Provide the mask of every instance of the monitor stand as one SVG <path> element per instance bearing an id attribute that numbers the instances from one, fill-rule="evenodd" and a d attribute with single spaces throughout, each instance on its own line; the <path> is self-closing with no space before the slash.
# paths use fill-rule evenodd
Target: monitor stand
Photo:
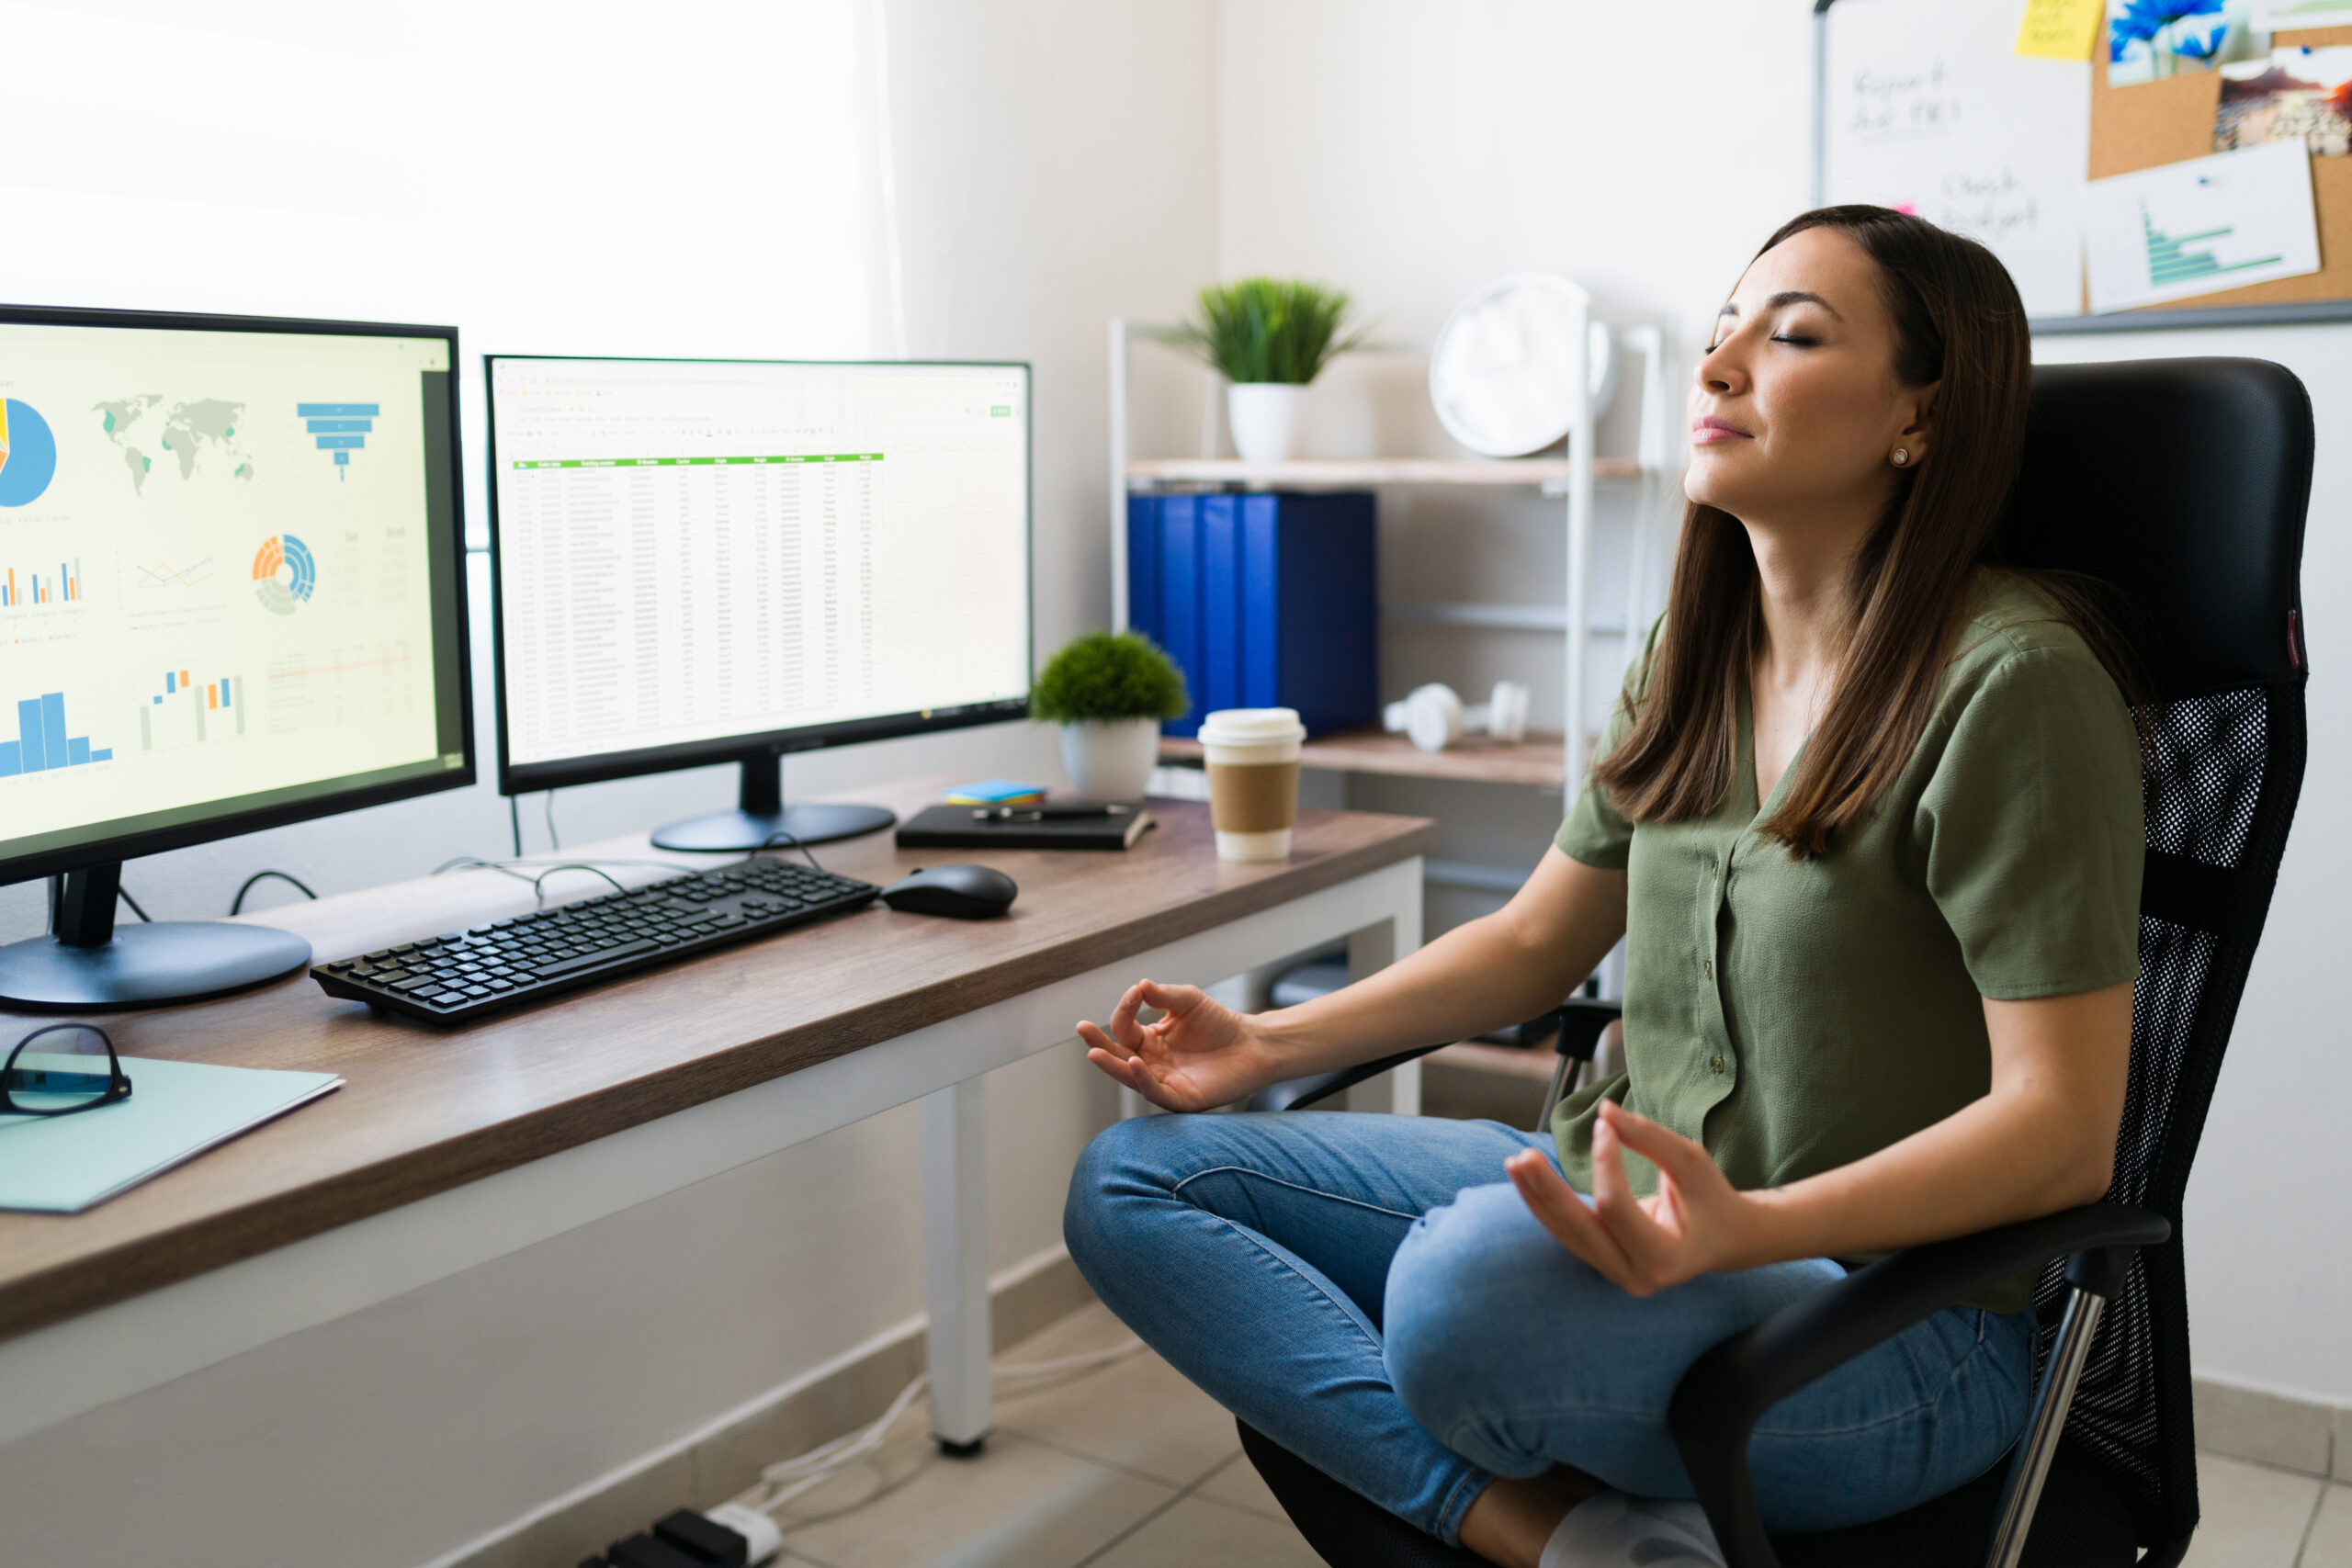
<path id="1" fill-rule="evenodd" d="M 873 806 L 823 803 L 784 806 L 780 757 L 763 755 L 742 759 L 739 808 L 665 825 L 650 835 L 653 847 L 674 852 L 751 852 L 764 848 L 785 848 L 844 840 L 889 828 L 899 820 L 891 810 Z"/>
<path id="2" fill-rule="evenodd" d="M 116 929 L 115 918 L 121 867 L 119 861 L 68 871 L 52 913 L 51 933 L 0 947 L 0 1002 L 40 1010 L 79 1010 L 158 1005 L 203 998 L 259 985 L 302 969 L 311 962 L 312 951 L 307 940 L 270 927 L 224 922 L 142 922 Z"/>

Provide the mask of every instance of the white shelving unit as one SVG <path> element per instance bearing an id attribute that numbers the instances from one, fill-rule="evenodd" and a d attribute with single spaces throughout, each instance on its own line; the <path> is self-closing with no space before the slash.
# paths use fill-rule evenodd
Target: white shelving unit
<path id="1" fill-rule="evenodd" d="M 1669 476 L 1665 333 L 1658 327 L 1628 328 L 1618 334 L 1623 350 L 1639 356 L 1642 370 L 1636 452 L 1627 458 L 1597 456 L 1590 400 L 1579 395 L 1565 457 L 1515 459 L 1447 458 L 1303 459 L 1264 464 L 1216 457 L 1223 382 L 1213 378 L 1202 420 L 1202 457 L 1136 457 L 1129 430 L 1130 356 L 1135 344 L 1171 339 L 1170 327 L 1115 319 L 1110 322 L 1110 533 L 1114 626 L 1129 625 L 1126 509 L 1130 491 L 1182 487 L 1358 489 L 1401 486 L 1531 488 L 1563 502 L 1566 565 L 1562 604 L 1393 604 L 1383 609 L 1386 621 L 1558 632 L 1563 635 L 1566 712 L 1563 732 L 1513 747 L 1471 745 L 1439 753 L 1419 753 L 1401 738 L 1366 731 L 1317 739 L 1306 747 L 1305 764 L 1347 771 L 1576 788 L 1601 717 L 1586 710 L 1587 660 L 1590 638 L 1647 625 L 1648 556 L 1658 529 L 1658 488 Z M 1621 616 L 1598 624 L 1592 613 L 1590 576 L 1595 488 L 1600 482 L 1638 486 L 1626 601 Z M 1464 868 L 1479 874 L 1445 880 L 1492 888 L 1501 868 Z M 1589 300 L 1583 300 L 1568 341 L 1584 345 Z M 1172 759 L 1198 753 L 1194 743 L 1169 739 L 1162 752 Z M 1571 379 L 1578 389 L 1590 386 L 1588 367 L 1578 364 Z"/>

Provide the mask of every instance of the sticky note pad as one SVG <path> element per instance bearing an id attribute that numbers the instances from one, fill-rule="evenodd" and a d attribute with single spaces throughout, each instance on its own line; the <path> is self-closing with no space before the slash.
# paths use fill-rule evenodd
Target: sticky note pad
<path id="1" fill-rule="evenodd" d="M 944 798 L 951 804 L 987 806 L 1029 804 L 1044 799 L 1047 793 L 1046 787 L 1001 779 L 989 779 L 956 786 L 946 791 Z"/>
<path id="2" fill-rule="evenodd" d="M 2027 0 L 2014 52 L 2020 56 L 2077 62 L 2089 60 L 2106 11 L 2106 0 Z"/>

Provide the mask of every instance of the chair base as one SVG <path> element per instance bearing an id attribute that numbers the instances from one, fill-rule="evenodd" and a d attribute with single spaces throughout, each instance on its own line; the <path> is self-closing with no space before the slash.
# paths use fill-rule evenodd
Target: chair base
<path id="1" fill-rule="evenodd" d="M 1333 1568 L 1487 1568 L 1484 1559 L 1430 1537 L 1339 1483 L 1244 1423 L 1237 1423 L 1245 1452 L 1311 1547 Z M 1898 1516 L 1850 1529 L 1774 1538 L 1774 1548 L 1784 1568 L 1983 1568 L 2007 1467 L 2006 1459 L 1973 1482 Z M 2127 1568 L 2138 1561 L 2139 1544 L 2127 1506 L 2096 1464 L 2069 1444 L 2061 1444 L 2051 1469 L 2023 1557 L 2025 1568 Z"/>
<path id="2" fill-rule="evenodd" d="M 1333 1568 L 1492 1568 L 1486 1560 L 1470 1551 L 1449 1546 L 1375 1505 L 1243 1422 L 1237 1420 L 1244 1451 L 1309 1545 Z"/>

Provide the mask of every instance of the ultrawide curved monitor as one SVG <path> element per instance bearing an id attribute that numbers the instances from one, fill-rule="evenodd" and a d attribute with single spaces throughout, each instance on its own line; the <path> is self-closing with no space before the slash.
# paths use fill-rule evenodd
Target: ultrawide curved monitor
<path id="1" fill-rule="evenodd" d="M 1025 364 L 849 363 L 599 359 L 489 356 L 501 788 L 509 794 L 713 762 L 746 761 L 746 807 L 756 805 L 753 772 L 786 750 L 1002 720 L 1025 713 L 1031 667 L 1030 374 Z"/>
<path id="2" fill-rule="evenodd" d="M 0 883 L 120 859 L 471 783 L 452 328 L 0 307 Z"/>

